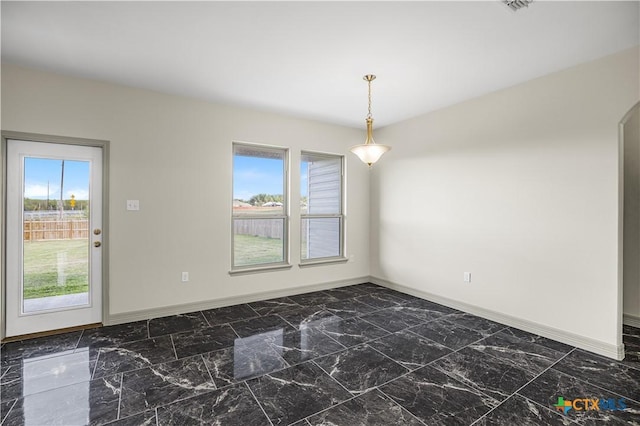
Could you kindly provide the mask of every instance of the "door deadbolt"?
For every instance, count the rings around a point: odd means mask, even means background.
[[[96,248],[101,246],[101,242],[99,241],[95,241],[93,244]]]
[[[93,230],[94,235],[99,235],[101,234],[101,230],[96,228],[96,229]]]

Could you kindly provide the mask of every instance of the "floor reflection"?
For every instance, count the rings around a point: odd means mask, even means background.
[[[237,381],[263,374],[267,374],[275,370],[283,368],[286,364],[282,363],[280,357],[282,350],[278,353],[277,347],[282,348],[284,338],[284,329],[279,329],[270,331],[243,338],[236,339],[234,343],[234,377]]]
[[[90,380],[92,371],[88,347],[76,351],[70,350],[23,360],[22,365],[22,419],[25,425],[61,424],[70,425],[81,425],[88,424],[90,420],[91,404]]]
[[[22,365],[23,383],[23,396],[29,395],[82,382],[88,382],[91,378],[91,368],[88,348],[83,348],[76,351],[70,350],[51,355],[40,356],[24,360]]]

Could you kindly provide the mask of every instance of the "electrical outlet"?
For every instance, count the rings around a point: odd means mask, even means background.
[[[471,273],[469,272],[464,272],[464,282],[469,283],[471,282]]]
[[[189,280],[189,273],[187,272],[182,272],[181,279],[182,282],[188,282]]]

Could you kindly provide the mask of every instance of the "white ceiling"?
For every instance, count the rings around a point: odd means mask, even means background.
[[[1,1],[2,61],[73,75],[225,103],[262,109],[351,126],[363,127],[367,104],[365,74],[372,73],[379,77],[373,84],[373,114],[377,128],[640,44],[639,2],[537,1],[516,13],[496,0],[464,2],[13,2]]]

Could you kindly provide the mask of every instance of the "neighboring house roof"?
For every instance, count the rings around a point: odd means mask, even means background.
[[[233,207],[252,207],[251,204],[241,201],[237,200],[233,200]]]

